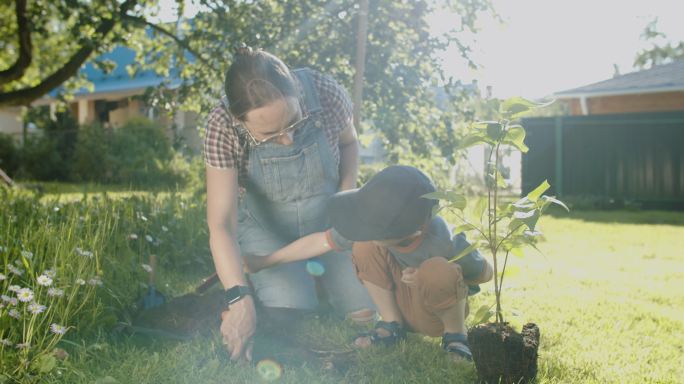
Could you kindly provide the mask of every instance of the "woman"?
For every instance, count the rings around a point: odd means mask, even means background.
[[[310,310],[317,306],[315,283],[304,262],[290,264],[249,275],[254,291],[250,292],[242,267],[241,255],[266,255],[305,235],[327,229],[324,210],[328,197],[338,191],[355,188],[358,169],[358,145],[352,121],[352,107],[347,93],[331,78],[309,69],[290,71],[280,59],[264,51],[241,48],[226,75],[225,86],[226,98],[209,114],[205,143],[205,158],[207,166],[207,212],[211,250],[218,275],[227,293],[229,309],[222,313],[221,333],[233,359],[244,357],[251,359],[250,341],[255,329],[256,317],[254,302],[257,297],[266,308],[290,308]],[[366,291],[356,278],[349,255],[341,253],[330,253],[320,258],[325,272],[320,278],[332,305],[340,312],[358,318],[373,316],[372,303]]]

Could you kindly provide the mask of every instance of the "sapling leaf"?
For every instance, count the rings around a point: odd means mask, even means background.
[[[467,202],[464,196],[453,191],[438,191],[430,193],[421,196],[424,198],[430,199],[441,200],[445,202],[448,207],[457,209],[462,211],[466,206]]]
[[[502,142],[505,144],[509,144],[513,146],[525,154],[529,149],[524,142],[525,135],[525,131],[523,127],[519,125],[512,125],[506,133],[504,137]]]
[[[478,248],[478,244],[479,243],[475,242],[474,243],[470,245],[463,250],[458,254],[450,259],[449,262],[454,262],[464,257]]]
[[[503,132],[504,134],[503,128],[501,124],[497,122],[492,122],[487,124],[486,129],[487,136],[490,140],[495,141],[499,141],[503,136]]]
[[[467,231],[477,229],[473,224],[467,223],[458,226],[454,228],[453,233],[456,234]]]
[[[480,197],[477,201],[473,209],[473,215],[479,219],[481,222],[484,213],[487,208],[487,204],[488,202],[486,197]]]
[[[569,212],[569,208],[561,201],[556,199],[556,198],[551,196],[543,195],[541,198],[551,203],[553,203],[559,205]]]
[[[501,271],[498,273],[499,279],[503,276],[508,277],[506,278],[514,277],[520,274],[521,270],[519,266],[515,265],[507,265],[505,271],[501,272]]]
[[[544,192],[550,188],[550,185],[547,180],[544,180],[539,186],[532,191],[526,196],[528,200],[529,200],[536,203],[540,197]]]
[[[508,118],[514,119],[526,112],[538,106],[537,104],[531,101],[518,96],[512,97],[503,101],[501,105],[500,110],[503,115]]]
[[[485,323],[495,314],[492,310],[491,312],[491,306],[483,305],[478,308],[478,309],[473,316],[473,320],[472,321],[473,325],[477,325]]]
[[[465,149],[478,144],[489,143],[488,137],[487,139],[485,135],[479,133],[475,133],[467,136],[462,139],[459,143],[457,149]]]

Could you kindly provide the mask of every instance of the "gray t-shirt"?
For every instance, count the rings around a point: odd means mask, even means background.
[[[423,261],[433,257],[443,257],[449,259],[459,254],[470,245],[462,232],[452,236],[445,220],[436,215],[430,222],[421,243],[413,249],[403,251],[401,247],[388,247],[388,250],[402,268],[414,267],[418,268]],[[484,269],[486,261],[479,251],[475,250],[455,262],[462,268],[464,279],[468,280],[478,278]],[[333,228],[330,231],[330,236],[336,248],[350,250],[353,245],[353,241],[347,240]],[[479,286],[470,286],[470,295],[479,292]]]

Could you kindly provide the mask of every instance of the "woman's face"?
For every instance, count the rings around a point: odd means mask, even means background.
[[[301,118],[302,113],[297,99],[293,97],[290,97],[277,100],[265,106],[251,110],[246,114],[243,124],[255,141],[259,144],[270,139],[283,145],[290,145],[293,141],[293,134],[294,130],[289,129],[292,125],[297,123]]]

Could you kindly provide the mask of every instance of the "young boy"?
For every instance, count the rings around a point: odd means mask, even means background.
[[[355,344],[362,347],[377,343],[389,345],[405,337],[407,330],[433,336],[442,336],[442,347],[456,357],[471,360],[472,356],[467,341],[467,330],[464,322],[467,315],[467,295],[479,291],[478,285],[492,279],[492,268],[479,252],[474,251],[453,263],[446,261],[469,246],[462,233],[452,237],[445,221],[439,216],[432,217],[431,212],[437,201],[421,197],[436,190],[428,177],[416,168],[405,166],[391,166],[378,173],[359,189],[341,192],[331,197],[328,208],[332,229],[303,237],[268,256],[251,256],[245,259],[251,272],[274,265],[311,258],[333,250],[351,249],[353,262],[357,275],[367,289],[376,306],[382,320],[377,322],[373,331],[356,339]]]

